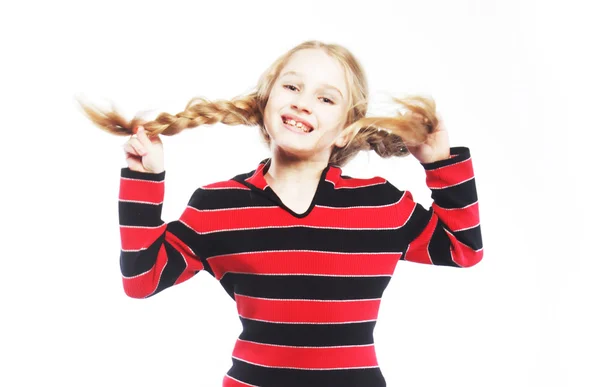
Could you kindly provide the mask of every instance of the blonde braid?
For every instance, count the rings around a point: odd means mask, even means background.
[[[146,122],[139,116],[135,116],[131,121],[126,120],[113,106],[112,111],[103,111],[77,99],[88,118],[97,126],[111,134],[124,136],[133,134],[133,129],[142,123],[149,136],[160,134],[168,136],[175,135],[186,129],[204,125],[209,125],[221,122],[228,125],[262,125],[262,117],[256,93],[252,93],[248,95],[237,97],[231,100],[224,100],[210,101],[201,97],[191,98],[183,112],[172,115],[165,112],[159,114],[154,120]]]

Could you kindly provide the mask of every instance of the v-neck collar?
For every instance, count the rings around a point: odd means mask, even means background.
[[[296,218],[302,218],[308,216],[325,190],[334,188],[341,175],[341,168],[334,164],[328,163],[321,173],[316,190],[310,205],[304,213],[300,214],[295,212],[286,206],[269,185],[265,179],[265,175],[269,168],[271,161],[271,157],[261,161],[253,173],[248,177],[243,180],[247,186],[254,188],[279,205],[283,209]]]

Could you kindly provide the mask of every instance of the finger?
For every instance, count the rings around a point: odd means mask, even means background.
[[[152,146],[152,143],[147,134],[146,131],[143,126],[139,126],[137,132],[137,137],[140,142],[143,146],[148,147]]]
[[[124,151],[126,155],[127,156],[131,155],[135,156],[139,156],[136,150],[129,144],[125,144],[123,147]]]
[[[139,139],[131,139],[128,143],[133,151],[133,153],[134,153],[140,156],[145,156],[147,153],[147,149],[140,144]]]
[[[147,152],[136,139],[132,139],[124,145],[124,149],[126,153],[128,153],[132,154],[136,156],[144,156],[148,153]]]
[[[142,168],[143,168],[142,163],[134,156],[128,154],[126,158],[126,162],[128,166],[130,169],[138,171]]]

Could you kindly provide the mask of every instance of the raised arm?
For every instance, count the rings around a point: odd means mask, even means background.
[[[121,242],[120,265],[125,293],[132,298],[146,298],[154,295],[169,287],[186,281],[205,267],[203,262],[194,251],[194,244],[196,233],[192,228],[197,216],[193,206],[199,199],[201,190],[196,190],[189,201],[187,206],[180,218],[167,224],[161,218],[164,190],[165,170],[161,173],[145,173],[122,168],[121,173],[119,197],[119,218]]]
[[[420,204],[413,201],[412,194],[408,191],[403,192],[398,206],[399,216],[407,219],[402,231],[408,243],[401,259],[419,263],[459,267],[470,267],[480,262],[483,256],[483,249],[477,193],[470,151],[467,147],[452,147],[450,158],[430,163],[422,164],[426,173],[426,184],[431,189],[433,202],[431,207],[427,210]]]

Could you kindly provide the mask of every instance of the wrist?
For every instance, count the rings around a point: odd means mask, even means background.
[[[451,156],[450,151],[447,152],[442,155],[438,156],[422,161],[421,160],[421,164],[429,164],[443,160],[449,159]]]

